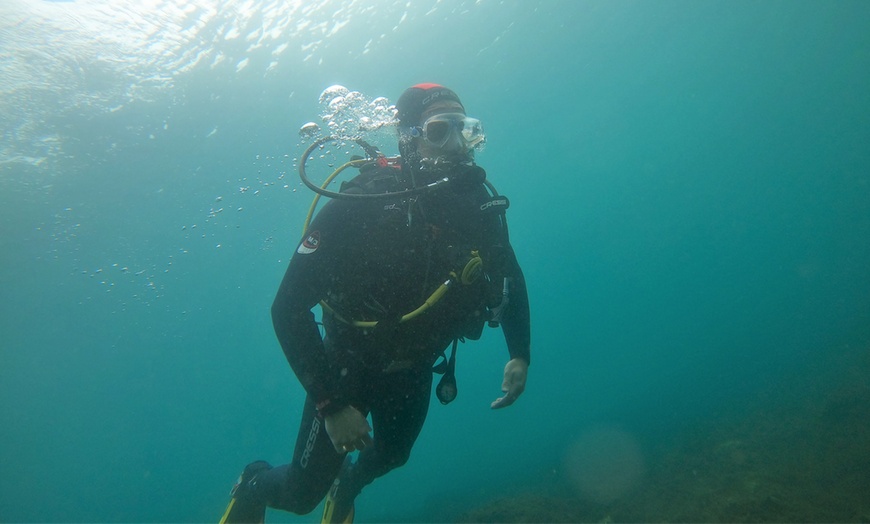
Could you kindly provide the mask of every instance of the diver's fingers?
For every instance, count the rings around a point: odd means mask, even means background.
[[[498,409],[502,408],[507,407],[513,404],[518,397],[507,392],[504,396],[497,399],[491,403],[491,409]]]
[[[514,358],[507,363],[504,370],[504,378],[501,389],[506,394],[491,404],[491,409],[500,409],[512,405],[524,391],[526,382],[528,363],[520,358]]]

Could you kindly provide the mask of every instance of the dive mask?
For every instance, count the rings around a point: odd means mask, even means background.
[[[411,136],[421,136],[432,146],[442,149],[463,149],[467,151],[474,149],[481,151],[485,143],[485,135],[481,121],[475,118],[468,117],[461,113],[445,113],[434,115],[425,121],[422,126],[411,128]]]

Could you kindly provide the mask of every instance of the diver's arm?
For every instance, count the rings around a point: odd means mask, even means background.
[[[328,276],[331,272],[330,261],[338,260],[338,252],[341,248],[340,229],[336,226],[339,218],[330,203],[323,208],[309,228],[309,233],[304,236],[292,257],[272,306],[272,318],[275,331],[286,358],[301,384],[324,414],[334,413],[346,405],[340,399],[337,374],[332,370],[323,348],[323,342],[312,309],[325,295]]]
[[[501,324],[511,358],[505,367],[503,382],[501,388],[505,394],[490,404],[492,409],[504,408],[514,403],[525,390],[528,369],[530,361],[530,316],[527,289],[522,271],[516,260],[513,250],[507,245],[508,256],[507,269],[509,300],[501,319]]]
[[[501,325],[511,359],[523,359],[528,365],[530,361],[530,310],[527,289],[523,273],[516,259],[513,249],[507,246],[508,258],[506,265],[507,271],[509,300],[501,319]]]

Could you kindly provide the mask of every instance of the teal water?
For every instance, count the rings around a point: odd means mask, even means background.
[[[788,391],[793,378],[812,374],[834,348],[870,349],[870,4],[862,1],[674,2],[477,1],[248,3],[163,1],[147,7],[13,0],[0,5],[0,289],[0,520],[30,522],[217,522],[239,470],[255,458],[284,463],[292,451],[303,395],[273,336],[269,308],[313,195],[298,182],[294,161],[304,149],[297,130],[319,115],[318,94],[333,83],[394,101],[406,86],[425,81],[440,82],[458,91],[468,111],[485,123],[489,144],[478,160],[501,192],[511,197],[510,233],[529,284],[533,321],[532,363],[527,392],[513,408],[492,412],[507,354],[497,331],[461,349],[458,365],[459,398],[447,408],[435,404],[409,463],[366,489],[356,508],[361,521],[443,521],[504,493],[542,488],[554,478],[576,484],[577,496],[609,501],[637,488],[664,441],[758,402],[759,391]],[[308,522],[318,519],[273,512],[269,521]],[[590,460],[577,449],[596,449],[601,440],[613,446]],[[615,478],[588,479],[588,472],[621,471]]]

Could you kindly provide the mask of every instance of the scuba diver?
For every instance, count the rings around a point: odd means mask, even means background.
[[[388,158],[360,140],[370,158],[352,160],[349,164],[360,172],[334,192],[311,184],[305,173],[305,163],[311,151],[332,137],[317,140],[300,160],[300,175],[308,187],[331,198],[308,224],[293,255],[272,307],[273,326],[288,362],[307,393],[292,462],[274,467],[263,461],[252,462],[243,470],[221,523],[264,522],[266,506],[304,515],[312,512],[326,496],[322,523],[354,522],[354,499],[366,485],[407,461],[428,413],[434,373],[442,375],[435,394],[442,403],[449,403],[458,393],[454,373],[457,343],[480,338],[484,325],[501,326],[510,357],[504,369],[503,395],[490,404],[494,410],[512,405],[525,389],[530,353],[530,314],[525,280],[509,241],[505,213],[509,201],[497,193],[473,157],[486,141],[479,120],[468,117],[455,91],[430,82],[407,88],[396,103],[400,157]],[[318,323],[311,309],[321,304],[322,324]],[[359,451],[355,462],[350,454]]]

